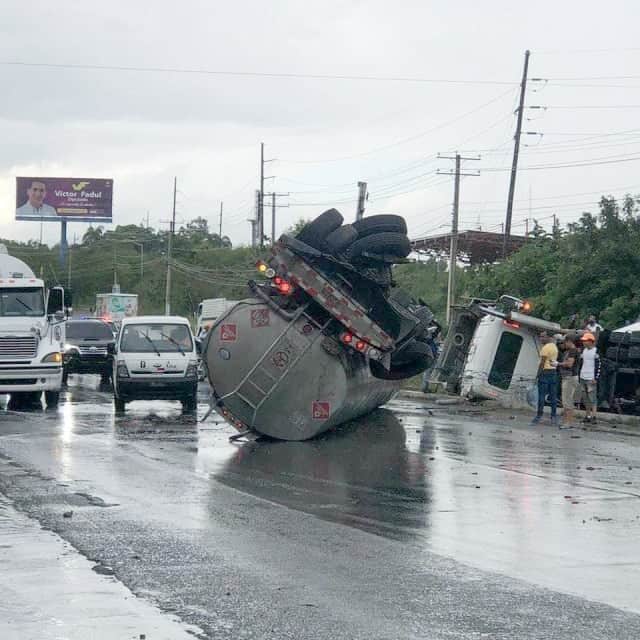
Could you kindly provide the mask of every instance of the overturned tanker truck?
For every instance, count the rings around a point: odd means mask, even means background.
[[[389,401],[399,387],[399,381],[419,374],[433,364],[432,340],[440,328],[428,306],[394,285],[392,265],[405,261],[411,250],[404,219],[394,215],[376,215],[345,225],[341,214],[332,208],[308,224],[295,236],[282,235],[272,248],[271,258],[256,265],[262,281],[249,281],[250,298],[240,301],[215,321],[202,346],[212,393],[211,406],[241,433],[253,432],[285,440],[305,440],[374,409]]]

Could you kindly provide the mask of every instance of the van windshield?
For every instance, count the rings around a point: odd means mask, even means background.
[[[125,325],[122,329],[120,352],[153,353],[191,352],[193,348],[190,330],[187,325],[181,324],[146,323]]]
[[[44,316],[44,297],[42,288],[35,287],[25,288],[8,288],[0,289],[0,316],[5,317],[16,317],[20,316],[39,317]]]

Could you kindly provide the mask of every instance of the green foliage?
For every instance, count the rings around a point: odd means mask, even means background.
[[[139,294],[139,306],[142,313],[163,313],[166,281],[168,233],[134,225],[122,225],[106,232],[102,227],[89,227],[79,243],[69,247],[70,265],[59,268],[59,245],[51,248],[33,241],[22,243],[4,240],[10,254],[25,261],[37,275],[43,277],[48,285],[61,284],[68,285],[70,276],[75,308],[85,310],[94,307],[96,293],[110,292],[115,276],[123,292]],[[246,282],[255,276],[255,262],[260,256],[256,250],[248,248],[233,249],[228,239],[210,231],[206,219],[197,218],[176,231],[172,244],[172,312],[189,316],[203,298],[224,297],[235,299],[247,296]]]
[[[603,197],[600,202],[598,216],[585,212],[578,222],[570,225],[564,233],[557,227],[550,236],[536,224],[527,244],[503,263],[458,270],[456,293],[457,302],[466,296],[494,299],[505,293],[533,300],[536,315],[567,324],[573,314],[582,320],[594,313],[604,326],[614,328],[636,320],[640,314],[640,221],[638,215],[637,199],[627,195],[620,205],[611,197]],[[396,280],[411,291],[414,296],[421,296],[442,319],[445,305],[447,273],[436,269],[434,261],[398,266],[395,271]]]

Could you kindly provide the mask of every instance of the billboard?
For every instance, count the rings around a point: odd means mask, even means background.
[[[113,180],[109,179],[16,177],[16,220],[61,220],[111,223],[112,219],[112,204]]]

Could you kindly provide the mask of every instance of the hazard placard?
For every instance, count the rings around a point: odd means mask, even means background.
[[[234,324],[222,324],[220,327],[220,342],[235,342],[237,339],[237,326],[234,322]]]
[[[313,401],[312,406],[312,419],[317,420],[322,420],[330,418],[331,408],[331,403],[327,401]]]
[[[270,309],[260,308],[251,310],[251,328],[257,328],[269,326],[270,323],[269,310]]]

